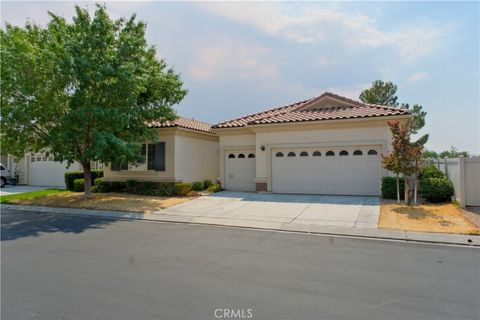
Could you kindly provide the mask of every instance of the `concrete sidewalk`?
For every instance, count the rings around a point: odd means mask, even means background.
[[[236,220],[228,219],[202,217],[196,219],[191,217],[170,215],[136,213],[128,212],[62,208],[18,205],[11,205],[1,204],[0,210],[13,210],[34,212],[77,215],[81,215],[93,217],[101,217],[113,219],[132,219],[149,221],[200,224],[269,230],[289,232],[295,232],[311,234],[344,236],[351,237],[375,238],[380,239],[444,244],[467,245],[480,246],[480,236],[470,235],[431,233],[426,233],[409,231],[389,230],[370,228],[341,227],[337,226],[308,225],[292,223],[267,222],[255,220],[241,219]]]

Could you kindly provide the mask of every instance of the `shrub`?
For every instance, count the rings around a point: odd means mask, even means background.
[[[84,180],[83,178],[81,179],[75,179],[73,182],[73,191],[76,192],[83,192],[84,190]]]
[[[190,183],[180,182],[182,183],[176,183],[175,186],[175,194],[180,196],[184,196],[188,194],[191,190],[192,192],[192,184]]]
[[[205,182],[199,181],[194,181],[192,185],[192,189],[195,191],[200,191],[205,190],[204,183]]]
[[[121,192],[125,191],[125,184],[124,182],[114,181],[109,184],[110,190],[112,192]]]
[[[68,190],[73,191],[74,189],[74,180],[76,179],[80,179],[84,178],[84,176],[83,171],[66,171],[64,175],[65,185],[67,189]],[[103,171],[101,170],[92,170],[91,175],[92,181],[95,181],[95,179],[103,177]]]
[[[203,181],[204,187],[206,189],[207,189],[211,186],[213,185],[212,181],[207,179]]]
[[[175,184],[170,182],[163,182],[158,184],[156,192],[156,195],[161,196],[171,196],[175,195]]]
[[[110,191],[110,183],[103,181],[103,179],[102,178],[98,178],[94,180],[94,185],[92,188],[92,192],[99,193],[106,193]]]
[[[397,199],[396,177],[383,177],[382,179],[382,183],[381,190],[382,198],[389,199]],[[400,198],[403,199],[404,197],[404,183],[403,178],[400,178],[399,184],[400,190]]]
[[[436,203],[441,202],[450,202],[452,197],[454,194],[454,187],[452,182],[445,176],[443,177],[422,178],[420,181],[420,192],[423,197],[430,202]]]
[[[127,180],[126,183],[126,188],[125,186],[126,192],[131,193],[136,193],[138,185],[138,183],[134,180]]]
[[[215,185],[211,185],[207,190],[208,192],[213,193],[221,191],[220,185],[218,184],[213,184]]]
[[[445,177],[444,173],[438,169],[433,165],[427,165],[429,166],[422,167],[419,174],[419,179],[430,178],[440,178]]]

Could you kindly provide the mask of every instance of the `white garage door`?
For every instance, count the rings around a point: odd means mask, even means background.
[[[381,162],[379,146],[366,146],[364,147],[333,147],[276,149],[272,150],[272,191],[278,193],[332,194],[355,195],[380,195]]]
[[[29,175],[29,184],[35,186],[42,186],[65,187],[64,176],[65,171],[72,171],[79,170],[79,165],[75,163],[69,168],[66,167],[66,162],[62,163],[54,161],[52,157],[40,156],[33,156],[30,158]]]
[[[226,152],[225,156],[226,182],[225,190],[233,191],[255,191],[255,168],[256,164],[255,159],[255,153],[252,149],[251,151],[246,151]]]

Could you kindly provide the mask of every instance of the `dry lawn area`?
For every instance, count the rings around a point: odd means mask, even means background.
[[[8,201],[11,204],[34,205],[56,207],[78,208],[104,210],[122,211],[150,213],[178,204],[188,201],[193,197],[168,197],[146,196],[129,194],[113,193],[96,193],[89,199],[84,199],[83,193],[66,192],[29,199],[18,199]]]
[[[398,205],[393,201],[387,201],[383,200],[382,203],[378,227],[382,229],[387,229],[428,232],[467,234],[480,234],[480,228],[467,219],[461,209],[452,204],[424,204],[417,206],[407,206],[402,204]]]

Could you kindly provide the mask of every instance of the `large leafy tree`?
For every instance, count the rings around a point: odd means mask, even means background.
[[[48,150],[56,161],[78,162],[83,166],[85,181],[85,196],[91,196],[91,161],[141,161],[141,143],[147,140],[155,140],[155,133],[148,129],[148,123],[154,120],[160,121],[173,120],[176,116],[173,106],[181,101],[186,94],[180,77],[172,69],[168,69],[165,62],[156,58],[156,50],[147,44],[145,37],[146,25],[132,14],[131,18],[114,20],[109,17],[105,6],[97,5],[92,17],[88,11],[77,6],[73,22],[69,23],[62,17],[49,12],[51,19],[45,28],[28,22],[23,28],[8,25],[0,31],[1,39],[1,122],[0,136],[3,149],[19,157],[30,151]]]
[[[397,94],[398,87],[391,82],[378,80],[373,82],[371,87],[363,91],[359,96],[360,100],[366,103],[378,104],[380,105],[404,108],[412,110],[413,118],[409,126],[410,134],[416,134],[425,124],[426,113],[421,105],[415,104],[410,109],[410,105],[406,103],[399,104]],[[428,139],[427,135],[426,141]]]

